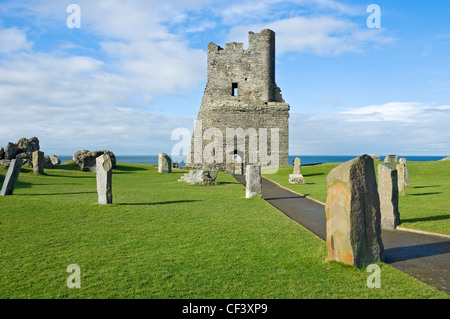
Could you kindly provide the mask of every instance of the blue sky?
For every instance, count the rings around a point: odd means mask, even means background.
[[[450,155],[450,24],[448,20],[450,4],[445,0],[423,1],[340,1],[336,0],[248,1],[169,0],[165,1],[62,1],[50,0],[22,1],[0,1],[0,147],[24,137],[37,136],[41,142],[41,149],[48,154],[70,155],[81,149],[109,149],[118,154],[156,154],[161,151],[170,152],[177,141],[171,141],[171,134],[176,127],[192,130],[206,82],[206,46],[211,41],[222,46],[231,41],[247,42],[248,31],[258,32],[268,27],[276,32],[276,80],[286,102],[290,104],[290,155],[358,155],[363,154]],[[66,7],[71,3],[78,4],[81,10],[81,28],[68,28]],[[368,5],[374,3],[381,8],[381,28],[370,29],[366,22],[371,13],[366,11]]]

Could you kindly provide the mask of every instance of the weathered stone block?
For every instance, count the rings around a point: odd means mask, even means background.
[[[110,151],[106,150],[98,150],[94,151],[82,150],[78,150],[73,156],[73,161],[80,167],[82,171],[92,172],[96,172],[96,158],[104,154],[109,155],[114,169],[116,165],[116,159],[114,153]]]
[[[61,160],[55,155],[50,155],[49,158],[51,162],[52,166],[53,165],[61,164]]]
[[[381,225],[382,229],[395,229],[400,222],[400,216],[398,206],[399,199],[398,186],[398,181],[397,170],[391,166],[387,164],[380,164],[377,166],[378,172],[378,191],[380,199]]]
[[[17,153],[18,145],[14,143],[9,142],[5,149],[5,160],[11,160],[15,158]]]
[[[11,160],[10,165],[4,180],[0,194],[1,196],[5,196],[12,195],[14,191],[16,183],[17,182],[23,161],[20,159],[15,159]]]
[[[165,153],[161,152],[158,156],[158,172],[161,173],[171,173],[172,169],[171,160],[169,156]]]
[[[35,151],[32,153],[33,173],[36,174],[44,174],[44,166],[45,164],[44,153],[40,151]]]
[[[104,154],[96,158],[96,174],[97,186],[98,200],[98,204],[112,204],[112,162],[110,156],[106,154]]]
[[[327,177],[328,188],[326,206],[325,206],[327,222],[327,243],[329,259],[333,259],[341,262],[359,267],[375,262],[383,260],[384,250],[381,237],[380,212],[380,206],[373,160],[370,156],[364,155],[347,162],[331,170]]]
[[[385,163],[394,164],[396,164],[398,161],[398,155],[387,155],[384,160]]]
[[[370,155],[374,161],[375,162],[376,161],[380,161],[380,156],[372,154],[373,155]]]
[[[304,178],[302,174],[290,174],[289,177],[289,183],[294,184],[303,184],[304,182]]]
[[[246,167],[246,198],[257,198],[261,197],[262,186],[261,165],[249,164]]]

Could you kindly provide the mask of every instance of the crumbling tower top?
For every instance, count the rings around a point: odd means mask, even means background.
[[[205,98],[211,98],[216,103],[220,101],[227,102],[231,102],[235,100],[246,103],[277,102],[284,102],[281,96],[280,90],[275,83],[275,33],[271,30],[266,29],[259,33],[249,32],[249,46],[247,50],[243,50],[243,43],[235,42],[226,43],[225,49],[211,42],[208,46],[208,74],[207,83],[205,91]]]

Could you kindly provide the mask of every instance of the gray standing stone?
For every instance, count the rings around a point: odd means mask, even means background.
[[[396,166],[398,173],[398,187],[399,195],[405,195],[405,173],[406,165],[400,163],[396,165]]]
[[[161,173],[171,173],[172,168],[171,161],[170,157],[165,153],[161,152],[158,156],[158,172]]]
[[[400,164],[404,164],[405,166],[405,172],[404,172],[405,174],[404,179],[405,183],[405,187],[409,187],[410,183],[409,185],[409,178],[408,167],[406,158],[400,158],[399,161]]]
[[[387,155],[384,160],[385,163],[396,164],[398,161],[398,155]]]
[[[32,153],[33,169],[33,173],[36,174],[44,174],[44,168],[45,162],[44,153],[40,151],[35,151]]]
[[[300,171],[301,165],[301,161],[299,157],[296,157],[294,161],[294,165],[293,174],[301,174]]]
[[[7,146],[6,145],[5,154],[5,160],[11,160],[15,158],[17,153],[18,145],[14,143],[9,142]]]
[[[3,183],[2,190],[1,188],[0,194],[1,196],[5,196],[12,195],[15,188],[16,182],[17,182],[23,161],[20,159],[12,159],[11,162]]]
[[[96,158],[96,176],[97,184],[98,200],[98,204],[112,204],[112,169],[113,165],[112,164],[111,158],[108,154],[104,154]]]
[[[5,157],[5,151],[3,147],[1,147],[0,150],[0,160],[3,160]]]
[[[398,181],[397,170],[391,166],[387,164],[379,164],[377,168],[378,168],[378,191],[380,199],[381,225],[382,229],[395,229],[400,222],[400,216],[398,206],[399,200],[398,185]]]
[[[380,161],[380,159],[381,161],[380,156],[376,155],[372,155],[374,154],[370,155],[374,161]]]
[[[261,165],[252,164],[248,164],[246,167],[246,198],[260,198],[261,196],[262,186]]]
[[[327,177],[328,190],[325,209],[327,221],[327,245],[329,258],[341,262],[359,267],[375,262],[384,260],[384,249],[381,237],[381,226],[380,205],[373,160],[370,156],[364,155],[347,162],[331,170]]]

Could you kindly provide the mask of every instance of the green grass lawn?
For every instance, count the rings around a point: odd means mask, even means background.
[[[410,179],[410,186],[406,188],[406,195],[399,197],[399,207],[401,223],[402,227],[425,231],[440,233],[450,235],[450,161],[411,162],[408,162],[408,168]],[[302,166],[301,172],[305,179],[305,184],[289,184],[288,177],[293,171],[293,166],[282,166],[276,174],[269,174],[264,176],[283,186],[314,199],[325,203],[327,190],[326,177],[331,169],[341,164],[339,163],[328,163],[308,166]],[[375,168],[380,163],[376,161]]]
[[[422,283],[381,262],[381,289],[369,289],[366,284],[369,274],[366,270],[327,261],[326,243],[261,199],[245,199],[245,188],[228,175],[219,172],[220,185],[202,186],[176,182],[182,173],[158,174],[156,168],[150,165],[119,164],[113,173],[113,205],[97,205],[95,173],[76,171],[72,165],[59,165],[53,169],[47,169],[44,176],[35,176],[29,168],[23,168],[13,196],[0,197],[0,298],[448,298],[448,295]],[[77,264],[81,270],[81,289],[69,289],[66,285],[69,264]],[[305,166],[305,177],[309,183],[313,181]],[[6,170],[2,168],[0,172],[0,183],[2,183]],[[415,183],[413,168],[411,182]]]

